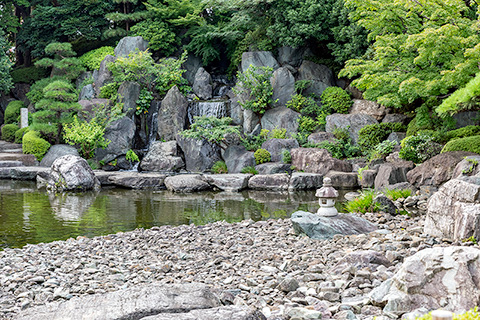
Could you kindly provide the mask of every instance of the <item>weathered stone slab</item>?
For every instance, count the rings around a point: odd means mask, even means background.
[[[50,170],[50,168],[42,167],[8,167],[4,168],[0,168],[0,179],[4,179],[25,180],[36,180],[37,175],[40,173],[48,173]]]
[[[210,184],[203,180],[202,175],[196,174],[188,174],[186,175],[180,175],[167,177],[164,182],[166,187],[169,191],[176,192],[187,193],[191,192],[204,191],[211,189]]]
[[[247,188],[249,178],[253,175],[249,174],[216,174],[212,175],[205,175],[204,178],[207,182],[219,189],[225,191],[233,192],[237,192]]]
[[[260,312],[256,310],[250,309],[246,307],[234,306],[226,306],[222,307],[207,309],[197,310],[193,310],[188,313],[162,314],[157,315],[144,318],[140,320],[226,320],[224,319],[233,320],[266,320],[265,316]]]
[[[143,189],[147,188],[158,189],[165,189],[164,179],[168,176],[163,174],[151,172],[126,172],[117,172],[113,174],[108,177],[108,182],[114,185],[134,189]]]
[[[334,188],[350,189],[359,187],[358,186],[358,178],[357,173],[353,172],[351,172],[329,171],[325,176],[331,178],[332,184]]]
[[[319,174],[311,173],[298,172],[294,172],[291,176],[289,186],[289,191],[316,189],[320,188],[323,184],[323,175]]]
[[[290,178],[288,174],[272,174],[268,175],[256,175],[250,178],[248,185],[249,189],[260,190],[287,190],[288,188]]]
[[[352,165],[349,163],[332,157],[328,151],[324,149],[314,148],[297,148],[291,150],[292,164],[297,170],[306,172],[311,173],[317,173],[322,175],[326,175],[329,171],[334,170],[334,171],[351,172],[352,170]]]

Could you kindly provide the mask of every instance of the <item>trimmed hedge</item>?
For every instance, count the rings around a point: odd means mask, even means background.
[[[367,152],[374,148],[377,145],[388,138],[389,134],[393,132],[404,132],[406,129],[406,127],[400,123],[380,123],[378,124],[367,125],[360,130],[359,133],[358,145],[361,147],[362,151]]]
[[[90,51],[86,53],[79,57],[80,61],[84,64],[84,66],[93,71],[94,70],[99,69],[101,63],[105,58],[108,54],[114,56],[114,48],[110,46],[105,46]]]
[[[15,138],[15,133],[18,129],[18,126],[15,124],[7,124],[3,126],[1,130],[1,136],[3,140],[10,142],[14,142]]]
[[[25,128],[18,129],[15,133],[15,143],[21,144],[23,139],[24,134],[29,131],[29,127],[25,127]]]
[[[480,126],[477,126],[472,125],[454,130],[449,131],[445,133],[446,142],[447,141],[449,141],[453,139],[459,138],[463,138],[473,136],[480,135]]]
[[[257,165],[260,164],[267,162],[268,162],[271,160],[271,156],[270,152],[265,149],[262,149],[262,148],[255,151],[254,155],[256,162]]]
[[[339,87],[332,86],[325,89],[321,96],[321,101],[324,106],[329,109],[333,110],[333,112],[346,114],[351,106],[352,106],[353,102],[348,92],[344,90]]]
[[[480,135],[475,135],[477,136],[472,136],[463,138],[455,139],[448,142],[443,148],[441,152],[441,153],[453,151],[466,151],[473,152],[479,154],[480,154]]]
[[[22,101],[20,101],[16,100],[9,103],[6,108],[4,116],[4,123],[7,124],[15,124],[18,122],[18,118],[20,115],[20,109],[25,107]]]
[[[34,154],[38,161],[41,161],[44,156],[50,147],[51,145],[49,142],[41,138],[40,137],[38,132],[34,131],[28,131],[23,137],[22,142],[23,146],[22,146],[24,154]]]
[[[11,71],[11,76],[14,83],[21,83],[32,84],[37,81],[41,79],[45,78],[49,76],[48,71],[46,68],[42,68],[33,66],[31,67],[22,68],[16,69]]]

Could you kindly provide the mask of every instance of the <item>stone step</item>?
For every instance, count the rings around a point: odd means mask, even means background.
[[[22,154],[23,152],[22,148],[17,148],[13,149],[6,149],[1,152],[5,153],[15,153]]]
[[[36,180],[37,175],[41,173],[47,174],[51,169],[46,167],[32,166],[28,167],[26,166],[24,167],[10,167],[0,168],[0,179],[4,179],[25,180]]]
[[[38,166],[38,162],[35,157],[35,156],[30,154],[6,153],[2,152],[1,154],[0,152],[0,161],[20,161],[25,166]]]
[[[2,160],[4,161],[0,161],[0,168],[13,167],[20,167],[24,166],[23,162],[15,160]]]
[[[17,144],[4,141],[0,140],[0,152],[5,152],[5,150],[20,149],[20,153],[21,152],[22,146],[21,144]]]

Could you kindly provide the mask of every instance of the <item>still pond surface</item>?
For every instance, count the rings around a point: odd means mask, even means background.
[[[236,222],[246,219],[251,219],[257,221],[272,218],[286,218],[299,209],[314,212],[318,209],[318,202],[314,191],[290,193],[255,191],[245,191],[240,193],[208,192],[189,194],[177,194],[166,191],[151,190],[103,189],[99,192],[53,194],[36,188],[35,182],[0,180],[0,249],[21,247],[28,243],[32,244],[85,236],[90,237],[115,233],[122,231],[130,231],[136,228],[150,228],[154,226],[169,225],[194,224],[198,225],[221,220]]]

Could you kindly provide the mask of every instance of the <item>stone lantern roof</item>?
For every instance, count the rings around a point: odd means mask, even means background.
[[[339,195],[338,191],[332,187],[331,179],[327,177],[326,176],[323,180],[323,186],[319,189],[316,192],[316,197],[323,198],[337,198]]]

